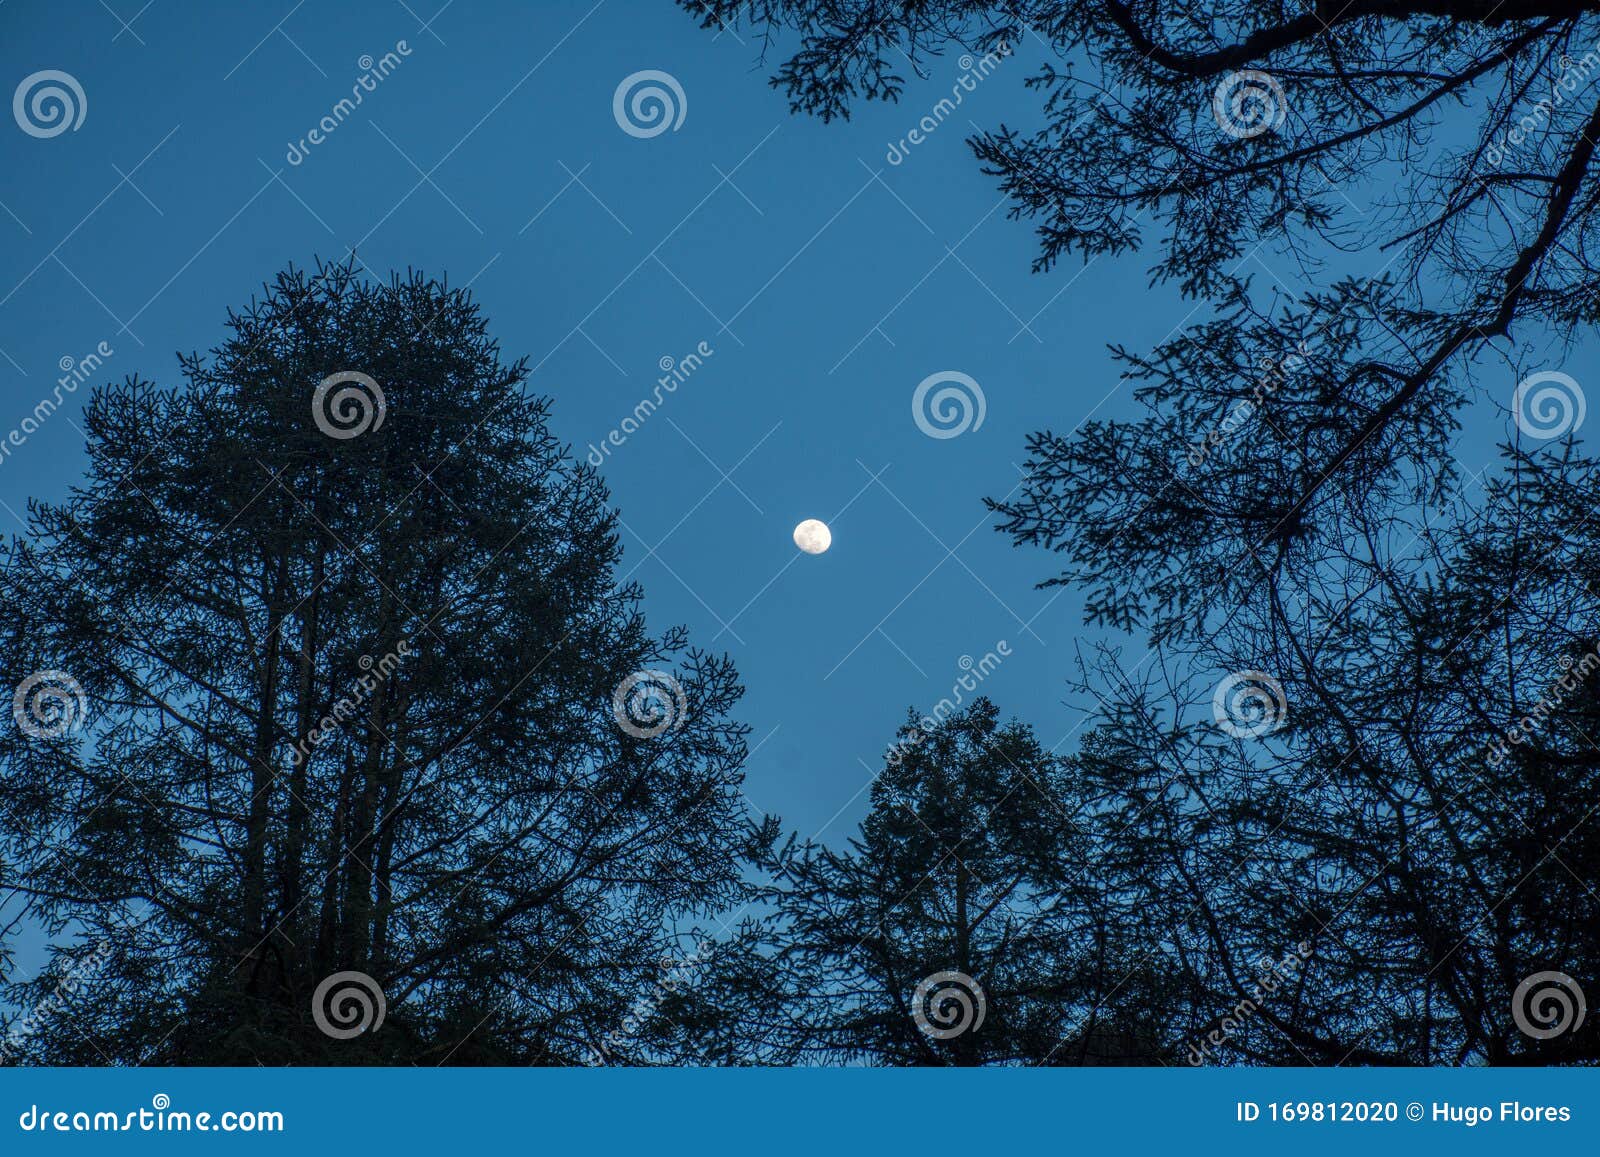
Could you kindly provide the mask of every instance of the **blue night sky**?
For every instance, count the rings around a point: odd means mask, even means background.
[[[662,359],[713,351],[602,466],[624,523],[625,573],[643,583],[654,629],[686,622],[696,643],[729,651],[749,688],[741,714],[753,729],[747,795],[801,833],[841,842],[865,812],[865,790],[908,706],[927,709],[1002,639],[1012,652],[982,690],[1066,752],[1089,717],[1064,685],[1078,647],[1089,644],[1074,591],[1034,587],[1055,571],[1050,555],[1010,547],[980,503],[1017,485],[1026,432],[1133,413],[1106,344],[1147,349],[1208,309],[1146,282],[1147,257],[1108,258],[1031,275],[1036,240],[977,166],[962,139],[977,126],[1035,124],[1038,100],[1021,83],[1043,56],[1036,42],[1000,64],[926,140],[893,166],[885,155],[958,81],[960,60],[934,59],[898,105],[867,104],[833,125],[790,113],[747,33],[712,35],[665,1],[520,5],[412,0],[353,5],[240,4],[225,11],[165,0],[51,4],[12,0],[0,7],[0,74],[6,94],[32,72],[59,68],[81,81],[88,112],[80,129],[45,140],[0,127],[0,426],[10,429],[54,388],[62,361],[111,346],[99,377],[178,381],[174,350],[206,350],[222,337],[224,314],[283,266],[356,254],[378,276],[411,266],[473,288],[508,359],[527,356],[534,388],[555,398],[553,427],[583,457],[655,390]],[[83,470],[80,392],[0,464],[0,518],[13,533],[30,497],[60,500]],[[919,431],[910,402],[918,383],[941,370],[970,374],[986,397],[982,427],[942,440]],[[625,76],[648,68],[672,74],[687,100],[682,126],[646,139],[623,132],[613,115],[613,95]],[[355,86],[365,56],[380,57],[404,40],[410,54],[298,165],[285,156]],[[1295,264],[1265,249],[1245,259],[1259,280],[1297,295],[1307,288]],[[835,538],[827,555],[800,555],[789,535],[805,517],[827,521]],[[1137,638],[1123,641],[1129,666],[1146,652]]]

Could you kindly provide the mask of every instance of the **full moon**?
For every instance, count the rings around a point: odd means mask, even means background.
[[[793,539],[797,547],[807,554],[818,555],[828,550],[831,544],[831,532],[825,523],[815,519],[807,519],[796,525],[793,534]]]

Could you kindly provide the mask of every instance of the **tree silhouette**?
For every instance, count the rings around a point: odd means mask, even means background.
[[[1125,943],[1100,916],[1101,887],[1077,824],[1090,815],[1065,764],[1043,750],[1023,723],[1001,723],[997,707],[983,699],[938,721],[909,717],[872,786],[870,813],[845,851],[790,839],[764,859],[773,881],[761,894],[769,913],[714,958],[699,990],[662,1009],[663,1015],[735,1041],[743,1056],[773,1063],[852,1063],[922,1065],[1150,1063],[1159,1050],[1145,977],[1129,967]],[[721,1002],[725,1018],[720,1023],[705,1009]]]
[[[1514,354],[1505,341],[1595,321],[1600,275],[1592,258],[1600,182],[1594,159],[1600,117],[1600,4],[1592,0],[1366,0],[1297,6],[1230,0],[1202,7],[1175,0],[1042,0],[1020,3],[939,2],[895,7],[861,0],[680,0],[708,30],[750,22],[783,57],[771,79],[796,109],[832,119],[858,100],[898,100],[907,78],[947,51],[987,52],[1026,45],[1049,58],[1028,81],[1042,96],[1043,126],[1031,132],[1001,126],[970,138],[978,160],[1012,198],[1012,216],[1037,222],[1040,271],[1071,254],[1086,258],[1156,249],[1150,275],[1217,303],[1224,316],[1148,358],[1121,351],[1133,376],[1157,382],[1138,396],[1151,413],[1143,423],[1088,422],[1071,437],[1037,434],[1021,500],[1001,506],[1024,532],[1058,542],[1138,519],[1163,529],[1167,556],[1205,567],[1216,553],[1247,569],[1251,551],[1294,542],[1335,521],[1346,507],[1383,500],[1394,487],[1440,485],[1448,478],[1447,437],[1480,360],[1497,367]],[[1317,370],[1270,392],[1257,424],[1275,428],[1275,469],[1237,471],[1226,456],[1188,456],[1252,394],[1263,365],[1280,365],[1302,340],[1317,353]],[[1383,253],[1374,272],[1277,308],[1250,295],[1244,261],[1265,245],[1309,279],[1340,253]],[[1160,602],[1162,569],[1145,560],[1129,573],[1125,552],[1083,565],[1135,589],[1124,614]]]
[[[1586,990],[1600,967],[1600,896],[1591,883],[1600,865],[1595,793],[1600,787],[1600,635],[1596,631],[1594,506],[1600,469],[1568,448],[1559,454],[1506,452],[1505,475],[1489,479],[1484,507],[1433,513],[1433,525],[1352,525],[1323,552],[1324,569],[1343,568],[1343,588],[1322,584],[1285,599],[1237,607],[1201,648],[1163,648],[1163,662],[1138,678],[1110,652],[1085,675],[1116,708],[1078,759],[1091,797],[1109,802],[1092,823],[1102,876],[1129,911],[1160,930],[1153,958],[1184,983],[1183,1008],[1166,1030],[1177,1053],[1203,1040],[1243,1001],[1253,1006],[1206,1059],[1244,1063],[1497,1064],[1592,1063],[1600,1054],[1595,1024],[1532,998],[1560,981],[1518,993],[1527,978],[1555,971]],[[1268,997],[1255,996],[1258,962],[1290,960],[1300,949]],[[1542,1015],[1565,1029],[1538,1036]],[[1237,674],[1216,683],[1217,667]]]
[[[15,1059],[89,1063],[580,1062],[618,1019],[671,943],[671,924],[738,897],[744,727],[727,716],[741,690],[729,661],[688,648],[683,630],[647,634],[637,586],[615,577],[620,553],[604,484],[549,431],[549,400],[527,392],[525,363],[504,364],[472,299],[420,274],[369,283],[346,264],[279,274],[260,299],[229,315],[227,337],[207,356],[182,357],[184,385],[164,389],[138,377],[97,391],[85,410],[90,474],[65,504],[31,504],[28,536],[11,542],[0,570],[0,682],[29,685],[0,744],[5,786],[0,884],[57,938],[47,974],[9,988],[16,1016],[6,1049]],[[388,1007],[382,1026],[343,1040],[318,1029],[319,1016],[342,1028],[356,1006],[312,1008],[318,985],[342,970],[369,975]]]
[[[1600,282],[1591,254],[1600,198],[1600,3],[1389,0],[1291,6],[1231,0],[1203,7],[1160,0],[882,6],[865,0],[685,0],[707,28],[749,20],[783,56],[772,79],[798,109],[831,119],[860,99],[898,99],[912,70],[957,47],[976,53],[1023,45],[1050,58],[1028,82],[1042,95],[1043,127],[981,131],[969,143],[1040,237],[1039,271],[1062,259],[1154,250],[1151,275],[1209,303],[1216,313],[1143,353],[1116,347],[1141,416],[1035,433],[1018,496],[990,503],[1008,537],[1052,551],[1063,567],[1045,583],[1083,586],[1091,623],[1148,637],[1149,650],[1134,662],[1108,643],[1076,675],[1109,716],[1074,761],[1109,926],[1127,931],[1144,966],[1172,980],[1160,1033],[1171,1058],[1253,1063],[1551,1063],[1595,1061],[1600,1033],[1570,992],[1600,976],[1593,797],[1599,768],[1593,570],[1596,465],[1567,439],[1584,415],[1582,386],[1511,346],[1594,322]],[[1481,392],[1515,411],[1518,437],[1470,502],[1453,451],[1464,408]],[[1290,298],[1259,293],[1241,270],[1261,247],[1316,286]],[[1356,277],[1352,257],[1377,257]]]

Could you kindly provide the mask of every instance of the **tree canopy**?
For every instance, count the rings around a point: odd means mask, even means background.
[[[1537,1063],[1595,1060],[1600,1044],[1593,1020],[1564,1034],[1527,1032],[1530,980],[1596,976],[1595,709],[1592,566],[1596,465],[1572,439],[1586,404],[1580,384],[1532,351],[1573,342],[1600,310],[1600,273],[1589,255],[1600,197],[1600,4],[1387,0],[1294,7],[1248,0],[1198,6],[1158,0],[883,5],[867,0],[683,0],[705,27],[752,26],[793,109],[832,120],[862,100],[898,100],[941,54],[1025,48],[1043,59],[1028,83],[1040,99],[1035,123],[981,128],[968,144],[1040,240],[1035,270],[1048,274],[1062,259],[1143,254],[1153,281],[1171,283],[1210,313],[1149,350],[1112,349],[1132,387],[1133,418],[1083,420],[1063,434],[1041,414],[1017,495],[989,502],[1004,536],[1050,552],[1059,569],[1042,580],[1083,589],[1088,620],[1111,634],[1072,678],[1105,705],[1105,719],[1074,758],[1108,910],[1172,984],[1160,1033],[1171,1057],[1249,1063]],[[1472,493],[1453,454],[1468,404],[1483,400],[1514,417],[1516,434]],[[1253,284],[1246,263],[1259,249],[1303,285],[1288,295]],[[1124,657],[1121,634],[1142,636],[1143,658]]]
[[[1094,801],[1084,798],[1073,764],[1043,750],[1026,724],[1001,720],[996,705],[981,697],[955,713],[907,717],[872,784],[869,814],[844,849],[790,837],[757,860],[770,881],[754,897],[764,910],[712,957],[699,991],[662,1007],[661,1017],[702,1025],[705,1039],[727,1038],[727,1052],[762,1063],[916,1065],[1155,1063],[1161,1053],[1159,983],[1133,955],[1139,944],[1109,904],[1093,841]]]
[[[741,688],[727,659],[691,648],[683,630],[648,633],[637,585],[617,582],[618,542],[605,485],[549,432],[549,400],[527,391],[525,363],[505,362],[470,296],[418,273],[372,283],[347,264],[279,274],[259,299],[228,315],[226,337],[208,354],[182,358],[183,383],[165,388],[137,376],[96,391],[85,410],[90,475],[64,504],[36,503],[0,566],[0,675],[9,686],[44,672],[0,743],[6,774],[0,883],[58,938],[53,967],[9,994],[18,1008],[44,1005],[80,972],[92,968],[92,997],[29,1026],[20,1056],[72,1063],[462,1062],[575,1063],[612,1027],[673,942],[673,926],[738,896],[745,727],[729,715]],[[320,1030],[319,1015],[339,1029],[363,1000],[387,1009],[382,1031],[343,1041]],[[359,972],[366,991],[319,988],[330,976]]]
[[[1042,101],[1036,127],[989,127],[969,140],[979,162],[1010,196],[1012,216],[1035,222],[1041,271],[1068,256],[1147,253],[1151,276],[1211,302],[1219,314],[1148,354],[1118,349],[1148,417],[1135,423],[1092,420],[1065,436],[1044,429],[1033,437],[1021,496],[998,504],[1010,534],[1066,553],[1066,578],[1103,587],[1095,608],[1113,622],[1176,629],[1189,610],[1173,605],[1171,573],[1194,567],[1212,584],[1253,584],[1261,569],[1340,531],[1345,512],[1429,498],[1451,482],[1454,417],[1488,367],[1507,386],[1492,395],[1504,407],[1520,374],[1500,368],[1523,355],[1509,344],[1596,320],[1600,275],[1590,257],[1600,186],[1593,155],[1600,119],[1600,3],[1566,0],[1511,5],[1479,0],[1370,0],[1296,8],[1253,0],[1195,6],[1170,0],[1058,0],[997,4],[957,0],[897,7],[863,0],[682,0],[706,28],[750,24],[776,59],[772,80],[798,110],[832,119],[860,100],[895,100],[941,54],[1027,45],[1046,58],[1029,82]],[[1275,303],[1252,292],[1244,261],[1263,246],[1314,282],[1359,255],[1365,269]],[[1249,451],[1191,455],[1249,399],[1255,411]]]
[[[345,264],[281,272],[168,387],[137,376],[95,391],[86,409],[89,475],[64,503],[37,502],[0,559],[0,685],[15,687],[14,728],[1,730],[0,891],[27,902],[0,939],[32,919],[52,938],[47,972],[9,983],[4,1059],[44,1063],[993,1064],[1527,1064],[1600,1062],[1600,1018],[1576,1015],[1600,968],[1600,602],[1600,464],[1573,438],[1585,405],[1580,384],[1531,350],[1571,342],[1600,315],[1600,275],[1589,256],[1600,198],[1600,0],[1362,0],[1295,7],[1261,0],[934,0],[679,0],[705,28],[753,27],[792,108],[831,121],[864,100],[896,100],[943,53],[1030,50],[1036,119],[977,130],[969,146],[1039,239],[1035,267],[1134,255],[1207,313],[1145,351],[1115,347],[1133,416],[1036,429],[1016,496],[988,501],[1002,536],[1049,553],[1040,583],[1078,586],[1099,639],[1066,677],[1103,706],[1077,750],[1057,754],[988,700],[905,721],[889,745],[856,837],[833,847],[744,815],[741,685],[729,659],[646,627],[640,588],[618,577],[617,519],[602,479],[557,439],[523,361],[506,362],[470,296],[416,272],[373,284]],[[1513,411],[1516,432],[1470,489],[1453,452],[1475,401]],[[1263,249],[1300,274],[1288,296],[1252,281],[1246,261]]]

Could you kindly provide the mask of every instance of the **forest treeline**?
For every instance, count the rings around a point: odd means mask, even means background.
[[[36,502],[1,565],[0,677],[19,690],[5,735],[0,888],[51,936],[51,966],[34,978],[11,972],[19,918],[6,928],[9,1063],[889,1064],[1500,1063],[1596,1060],[1592,1022],[1543,1038],[1525,1032],[1560,1021],[1561,984],[1512,995],[1534,973],[1594,975],[1595,745],[1600,724],[1591,590],[1596,464],[1576,454],[1508,455],[1483,510],[1430,531],[1431,565],[1407,571],[1347,552],[1343,562],[1382,593],[1253,625],[1220,681],[1134,684],[1109,650],[1091,671],[1108,710],[1073,753],[1055,754],[985,697],[915,709],[886,741],[866,820],[842,846],[804,840],[742,806],[745,735],[732,663],[645,625],[638,587],[617,582],[615,516],[600,476],[553,439],[522,362],[504,363],[469,297],[416,273],[377,284],[338,264],[281,274],[173,388],[135,378],[96,390],[86,406],[90,476],[63,504]]]
[[[1054,752],[988,700],[916,706],[886,742],[867,816],[851,840],[819,844],[745,811],[739,789],[747,753],[737,671],[679,629],[651,633],[638,586],[619,580],[615,515],[601,477],[556,439],[522,361],[505,362],[469,296],[418,273],[373,284],[344,264],[281,272],[169,386],[136,377],[96,390],[85,406],[89,475],[64,503],[35,502],[0,560],[0,685],[16,688],[13,728],[0,729],[0,893],[18,902],[0,933],[7,1064],[1562,1064],[1600,1061],[1600,1022],[1584,1004],[1600,987],[1599,465],[1583,444],[1584,389],[1563,356],[1600,316],[1600,279],[1591,260],[1599,195],[1600,87],[1589,83],[1600,3],[1362,2],[1300,10],[1248,0],[1053,0],[884,6],[868,0],[683,0],[705,28],[753,27],[794,110],[832,120],[863,100],[898,99],[948,52],[1003,53],[1040,96],[1036,127],[978,129],[970,147],[1037,232],[1041,274],[1064,259],[1147,254],[1151,275],[1196,299],[1196,319],[1149,351],[1116,349],[1138,417],[1034,433],[1020,491],[990,504],[1000,535],[1038,552],[1041,582],[1083,590],[1089,623],[1114,637],[1061,674],[1103,705],[1073,751]],[[1454,453],[1469,406],[1511,413],[1497,459],[1469,473]],[[1251,284],[1244,257],[1287,253],[1308,287],[1292,299]],[[51,965],[33,978],[15,969],[20,931],[48,933]],[[1320,279],[1317,252],[1376,259],[1370,275]]]

